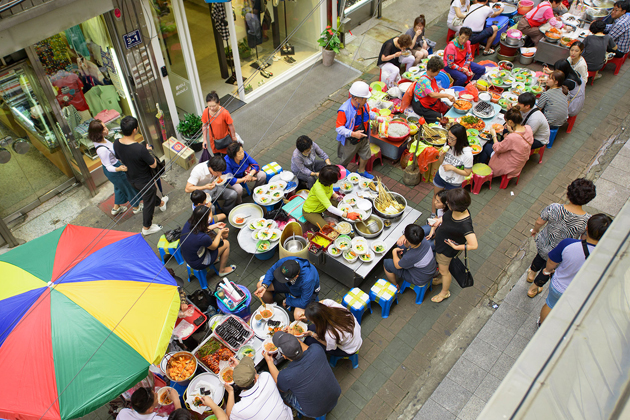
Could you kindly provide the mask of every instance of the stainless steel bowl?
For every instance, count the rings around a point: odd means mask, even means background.
[[[509,46],[513,46],[518,47],[520,46],[521,40],[516,38],[511,38],[513,37],[506,36],[504,40],[505,44]]]
[[[301,251],[307,247],[308,243],[305,237],[299,236],[292,236],[284,242],[283,246],[288,252],[295,253]]]
[[[391,214],[385,214],[381,212],[374,205],[373,212],[380,217],[386,219],[396,219],[400,217],[404,212],[407,206],[407,202],[405,198],[400,194],[394,192],[390,192],[390,193],[394,199],[404,206],[403,210],[399,213],[390,215]]]
[[[383,220],[379,217],[375,215],[372,215],[363,222],[357,222],[355,225],[355,232],[364,237],[368,239],[372,239],[378,237],[382,232],[384,228],[384,224]],[[369,226],[372,224],[376,224],[378,228],[374,233],[370,233]]]

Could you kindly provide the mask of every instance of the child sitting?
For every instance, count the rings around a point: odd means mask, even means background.
[[[209,218],[209,229],[223,229],[226,225],[224,222],[227,218],[225,214],[214,214],[213,210],[213,206],[210,205],[209,197],[204,191],[200,190],[196,190],[191,193],[191,198],[193,210],[199,206],[204,205],[210,208],[211,210]],[[227,231],[223,236],[224,239],[227,238]]]
[[[447,190],[441,190],[434,198],[434,204],[436,208],[437,212],[437,217],[433,219],[429,219],[427,225],[422,226],[426,239],[430,242],[432,250],[435,250],[434,238],[436,229],[438,228],[442,221],[442,216],[448,209],[447,201],[446,200]]]

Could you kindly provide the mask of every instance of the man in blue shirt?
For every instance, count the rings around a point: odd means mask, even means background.
[[[294,307],[294,318],[297,320],[301,319],[307,305],[312,301],[317,300],[318,294],[320,290],[319,275],[315,267],[306,259],[295,257],[287,257],[280,260],[269,269],[263,279],[258,282],[255,295],[261,298],[267,303],[273,303],[274,293],[281,293],[285,294],[285,298],[282,303],[283,307]]]
[[[546,266],[537,276],[532,287],[538,287],[541,289],[551,276],[551,282],[546,303],[541,309],[539,323],[542,323],[569,285],[612,222],[611,218],[604,214],[600,213],[592,216],[587,223],[587,236],[586,240],[582,240],[570,238],[564,239],[553,249],[548,254],[548,258]]]
[[[621,58],[630,51],[630,14],[628,13],[630,10],[630,1],[618,1],[614,3],[614,7],[610,15],[603,21],[607,23],[605,33],[610,35],[617,46],[617,49],[613,51],[609,50],[608,52],[614,52],[616,58]]]

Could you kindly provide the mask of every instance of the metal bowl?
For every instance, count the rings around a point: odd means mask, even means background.
[[[407,206],[407,202],[405,198],[400,194],[394,192],[390,192],[390,193],[394,199],[404,206],[403,210],[396,214],[385,214],[379,211],[376,207],[376,205],[374,205],[373,212],[380,217],[386,219],[396,219],[400,217],[404,212]]]
[[[283,246],[288,252],[295,253],[301,251],[307,247],[308,243],[305,237],[299,236],[291,236],[284,242]]]
[[[440,127],[431,127],[432,130],[436,132],[440,132],[438,131],[444,132],[445,137],[444,138],[444,142],[440,143],[437,143],[435,138],[429,137],[424,135],[424,126],[422,126],[422,133],[421,135],[419,134],[422,140],[429,144],[433,146],[441,147],[445,145],[448,137],[448,130],[445,129]]]
[[[382,232],[384,228],[384,224],[382,219],[376,215],[372,215],[364,221],[355,223],[355,230],[359,235],[364,237],[368,239],[372,239],[378,237]],[[372,222],[376,224],[378,228],[376,232],[372,233],[368,227]]]
[[[560,39],[561,38],[554,38],[548,37],[545,33],[545,40],[550,43],[558,43]]]

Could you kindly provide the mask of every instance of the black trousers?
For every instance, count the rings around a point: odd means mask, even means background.
[[[140,182],[132,182],[131,185],[139,191],[144,191],[144,194],[142,194],[142,199],[144,204],[143,211],[143,227],[147,228],[151,227],[155,208],[159,206],[161,202],[157,195],[157,189],[154,182],[150,180],[150,186],[147,187],[147,184]]]
[[[307,184],[307,188],[310,190],[311,189],[318,178],[313,176],[308,176],[300,172],[300,173],[297,174],[298,179],[305,182]],[[327,165],[324,160],[316,160],[313,165],[312,172],[319,172],[323,167]]]
[[[547,145],[542,144],[539,140],[534,140],[532,145],[531,148],[533,150]]]

